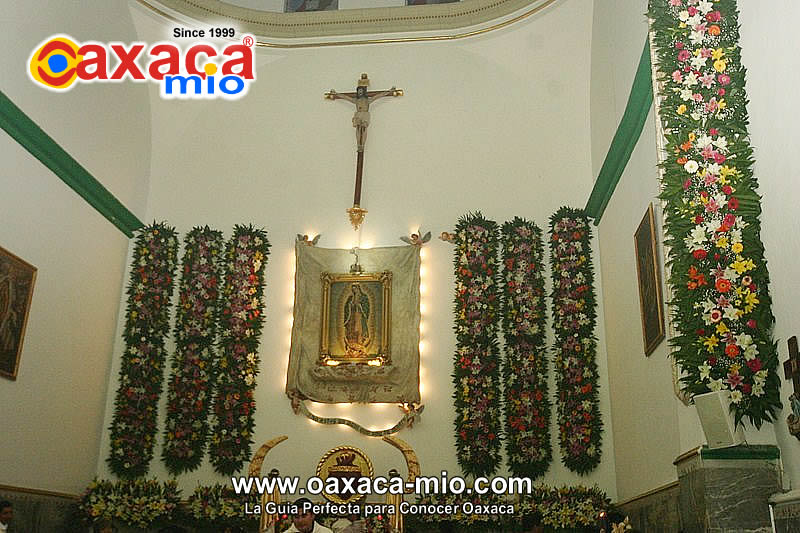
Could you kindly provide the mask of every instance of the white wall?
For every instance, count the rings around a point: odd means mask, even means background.
[[[800,310],[797,276],[798,272],[797,259],[800,254],[800,222],[795,214],[800,190],[795,159],[797,140],[800,135],[800,111],[794,103],[797,97],[795,88],[800,81],[800,74],[790,66],[796,63],[796,50],[800,42],[794,22],[800,17],[800,5],[789,0],[778,0],[769,3],[769,8],[755,0],[739,2],[741,30],[742,59],[748,70],[747,92],[749,99],[750,131],[755,160],[754,171],[763,197],[762,234],[771,280],[770,292],[773,299],[773,312],[776,317],[774,333],[781,363],[788,359],[787,338],[800,333],[797,317]],[[792,392],[792,381],[783,381],[783,371],[780,367],[783,409],[774,427],[787,475],[786,485],[793,489],[800,488],[800,447],[796,438],[787,433],[786,418],[791,412],[787,398]]]
[[[0,449],[4,450],[0,467],[0,484],[68,492],[79,492],[95,474],[115,327],[128,239],[8,135],[0,131],[0,156],[5,166],[0,178],[0,244],[39,268],[17,381],[0,379]],[[28,57],[38,43],[55,33],[68,33],[78,40],[132,41],[135,37],[129,13],[119,2],[96,2],[80,9],[70,2],[6,2],[0,22],[0,33],[5,52],[0,59],[0,89],[137,215],[144,215],[148,182],[150,147],[149,103],[144,88],[133,84],[106,86],[81,86],[66,94],[57,95],[31,84],[26,75]]]
[[[677,455],[705,442],[694,408],[683,406],[673,395],[666,343],[662,343],[648,359],[643,356],[632,236],[649,202],[658,203],[655,134],[652,111],[641,137],[599,226],[609,364],[619,500],[625,500],[678,479],[672,462]],[[749,72],[747,85],[751,122],[750,131],[756,159],[755,171],[763,194],[762,236],[769,265],[780,362],[787,358],[786,338],[797,333],[791,326],[798,309],[793,273],[798,271],[792,260],[800,250],[798,221],[788,216],[799,188],[786,154],[793,152],[798,112],[792,102],[791,88],[798,82],[798,74],[786,65],[792,64],[797,39],[790,23],[800,15],[800,7],[790,1],[773,2],[765,11],[763,2],[740,0],[743,61]],[[592,51],[592,165],[596,176],[626,104],[634,74],[647,32],[645,0],[604,0],[595,4]],[[800,482],[800,456],[795,438],[789,435],[784,421],[790,410],[785,408],[776,425],[766,424],[759,432],[748,427],[747,438],[750,443],[776,443],[780,445],[788,476],[786,485],[797,487]],[[792,385],[785,381],[782,395],[785,405]]]
[[[378,473],[405,466],[399,454],[387,445],[346,428],[319,426],[293,414],[284,393],[292,308],[293,241],[296,233],[322,233],[321,247],[350,247],[358,241],[343,212],[351,204],[355,156],[351,105],[322,99],[326,89],[351,90],[361,72],[368,72],[375,90],[395,85],[406,90],[402,98],[381,100],[373,105],[366,152],[363,204],[369,211],[361,237],[361,246],[398,245],[398,237],[420,226],[436,234],[453,228],[459,216],[476,209],[501,223],[517,215],[531,218],[546,230],[550,215],[562,205],[583,206],[591,188],[588,73],[592,14],[582,0],[564,0],[540,15],[495,34],[456,42],[258,52],[257,79],[246,98],[237,102],[166,102],[153,98],[153,134],[152,179],[146,219],[168,219],[183,235],[195,224],[209,224],[230,234],[234,223],[252,223],[267,228],[273,247],[267,270],[266,322],[261,341],[261,375],[256,392],[256,443],[287,433],[290,439],[270,453],[264,468],[280,467],[284,474],[311,475],[320,457],[333,446],[348,444],[363,448],[372,458]],[[422,364],[424,414],[421,423],[397,435],[415,446],[425,473],[458,472],[454,449],[451,376],[454,339],[452,332],[452,247],[436,239],[425,247],[425,303]],[[602,465],[589,477],[568,474],[558,460],[557,435],[553,427],[555,460],[545,480],[552,483],[597,483],[616,497],[611,420],[606,416]],[[328,408],[316,407],[322,413],[345,413],[373,428],[391,426],[402,414],[395,406]],[[133,13],[142,40],[153,41],[164,35],[150,17]],[[201,470],[179,479],[185,491],[216,478],[206,462]],[[609,407],[603,333],[600,326],[601,407],[606,414]],[[117,341],[104,427],[109,425],[122,345]],[[97,469],[105,476],[109,437],[105,433]],[[167,476],[158,458],[152,465],[152,474]]]
[[[662,344],[646,359],[642,347],[633,235],[650,201],[655,201],[658,189],[655,161],[655,131],[651,113],[639,142],[604,214],[599,229],[600,256],[604,294],[603,307],[605,312],[610,385],[618,497],[622,500],[677,479],[672,461],[681,452],[679,434],[676,430],[678,402],[672,393],[670,366],[666,356],[666,342]],[[620,0],[608,2],[595,2],[592,53],[592,164],[594,177],[599,172],[617,125],[625,109],[632,82],[647,33],[645,0]]]

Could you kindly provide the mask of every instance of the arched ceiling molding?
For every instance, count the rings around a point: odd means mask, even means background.
[[[293,13],[268,12],[236,6],[219,0],[137,0],[139,4],[160,15],[176,22],[193,21],[197,24],[234,27],[238,34],[247,33],[254,35],[259,46],[285,48],[459,39],[484,33],[507,26],[542,11],[558,0],[464,0],[455,3],[443,4]],[[363,39],[346,39],[355,35],[377,35],[386,37]],[[417,31],[418,35],[389,37],[388,34],[406,34]],[[336,40],[324,40],[332,37]]]

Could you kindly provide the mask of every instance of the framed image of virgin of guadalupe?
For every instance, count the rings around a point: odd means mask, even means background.
[[[0,246],[0,375],[15,380],[17,376],[25,331],[37,270],[36,268]]]
[[[419,289],[420,247],[415,245],[358,249],[356,259],[357,269],[353,269],[354,250],[345,249],[327,249],[298,242],[295,247],[296,259],[294,305],[291,342],[285,393],[291,398],[324,403],[418,403],[420,399],[419,387],[420,297]]]
[[[391,343],[391,290],[392,274],[389,270],[379,273],[334,274],[326,272],[322,274],[323,298],[321,325],[320,357],[322,364],[333,365],[344,362],[379,366],[391,363],[390,349]]]
[[[634,237],[643,337],[645,355],[649,356],[665,337],[665,330],[660,271],[659,271],[653,206],[651,202],[636,231]]]

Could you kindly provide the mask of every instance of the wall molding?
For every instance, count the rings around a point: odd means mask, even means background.
[[[9,492],[42,496],[56,497],[73,500],[78,500],[79,496],[75,494],[65,493],[40,489],[20,487],[17,486],[0,484],[0,491],[5,492]]]
[[[614,503],[614,506],[617,507],[624,506],[653,496],[666,491],[673,489],[679,485],[679,480],[674,481],[666,484],[655,488],[635,496],[619,502]]]
[[[352,9],[312,12],[284,13],[257,10],[232,5],[220,0],[137,0],[140,5],[164,18],[181,23],[193,22],[218,26],[228,24],[237,29],[237,34],[250,33],[257,37],[257,46],[283,48],[385,43],[459,39],[476,35],[504,27],[538,13],[558,0],[464,0],[454,3],[416,6]],[[288,43],[274,41],[284,39],[294,40],[357,35],[380,35],[413,32],[435,32],[447,31],[456,33],[439,33],[434,35],[320,42]],[[458,30],[488,24],[494,22],[490,26],[459,33]],[[500,20],[512,16],[507,20]]]

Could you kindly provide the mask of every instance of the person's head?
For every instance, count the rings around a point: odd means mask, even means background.
[[[302,533],[308,533],[312,531],[314,526],[315,515],[313,511],[313,506],[310,500],[306,498],[300,498],[293,503],[297,508],[296,513],[293,515],[292,520],[295,527],[297,529]]]
[[[0,501],[0,523],[7,525],[12,521],[13,517],[13,508],[11,502],[6,500],[2,500],[4,501]]]

